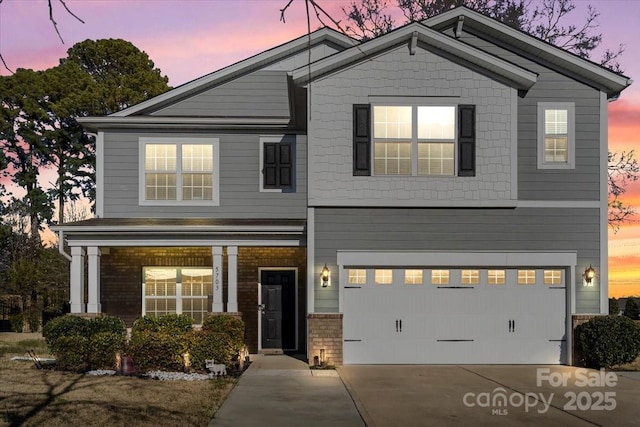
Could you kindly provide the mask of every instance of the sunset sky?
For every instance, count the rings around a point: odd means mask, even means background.
[[[280,22],[280,10],[289,0],[65,0],[68,6],[85,24],[67,14],[57,0],[53,1],[55,18],[65,44],[61,43],[48,19],[47,0],[4,0],[0,5],[0,51],[10,68],[45,69],[56,65],[72,45],[85,39],[120,38],[127,40],[146,52],[169,79],[169,84],[174,87],[304,34],[306,30],[304,0],[294,0],[286,15],[286,23]],[[592,1],[574,0],[578,9],[571,14],[576,23],[582,23],[589,3],[600,13],[599,29],[603,34],[602,48],[615,49],[621,42],[627,48],[620,62],[626,75],[637,81],[609,106],[609,148],[614,151],[634,149],[640,140],[640,44],[637,40],[637,27],[640,22],[640,0],[608,0]],[[640,213],[636,222],[625,225],[618,232],[609,234],[610,297],[640,295]],[[341,8],[348,6],[350,0],[317,0],[335,18],[344,20]],[[640,182],[629,184],[624,200],[640,210]],[[317,20],[312,19],[312,30],[321,26]],[[0,75],[8,75],[8,70],[0,69]],[[388,0],[388,4],[395,4],[395,0]]]

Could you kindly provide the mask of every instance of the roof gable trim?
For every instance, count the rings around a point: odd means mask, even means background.
[[[412,23],[401,28],[318,61],[308,66],[301,67],[293,71],[293,79],[296,84],[304,84],[335,71],[340,68],[367,58],[385,50],[411,40],[417,33],[417,40],[453,55],[510,81],[518,89],[529,89],[537,80],[537,74],[517,66],[459,41],[425,26],[419,23]]]
[[[214,72],[193,80],[162,94],[118,112],[112,114],[107,117],[124,117],[146,112],[156,107],[161,108],[175,100],[181,99],[191,94],[199,91],[218,82],[222,83],[243,74],[256,70],[261,67],[277,60],[304,50],[308,48],[310,42],[312,48],[326,40],[346,48],[353,46],[359,42],[332,29],[325,27],[310,34],[302,36],[278,46],[260,53]]]

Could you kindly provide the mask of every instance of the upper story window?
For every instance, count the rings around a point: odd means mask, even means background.
[[[538,154],[538,169],[571,169],[575,168],[575,108],[574,103],[552,103],[542,102],[538,104]]]
[[[455,131],[456,109],[452,106],[374,106],[373,110],[374,136],[374,175],[455,175]]]
[[[353,109],[353,176],[455,176],[475,176],[476,170],[475,150],[476,142],[475,105],[446,105],[447,101],[455,102],[455,100],[442,100],[443,104],[437,105],[384,105],[354,104]]]
[[[218,205],[219,167],[218,149],[219,145],[219,139],[201,138],[140,138],[140,204],[159,205],[169,205],[179,202],[200,205]]]

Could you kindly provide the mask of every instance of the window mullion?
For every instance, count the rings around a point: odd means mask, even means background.
[[[412,171],[411,176],[418,176],[418,145],[417,141],[418,133],[418,109],[415,104],[412,108],[412,130],[411,153],[412,167]]]
[[[176,146],[176,201],[181,201],[182,199],[182,145],[178,143]]]
[[[182,314],[182,280],[181,269],[176,269],[176,314]]]

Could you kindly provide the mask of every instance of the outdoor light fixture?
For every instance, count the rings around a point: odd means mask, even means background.
[[[590,265],[585,271],[584,274],[584,278],[587,285],[590,285],[592,281],[595,277],[596,273],[595,269]]]
[[[321,284],[323,288],[330,286],[330,271],[326,264],[326,262],[321,272]]]

